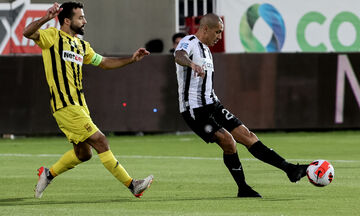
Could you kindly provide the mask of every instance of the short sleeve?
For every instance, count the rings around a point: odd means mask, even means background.
[[[83,42],[85,45],[85,52],[84,59],[83,63],[85,64],[89,64],[91,63],[93,58],[95,54],[95,52],[92,48],[88,42],[83,41]]]
[[[35,42],[39,47],[43,49],[47,49],[51,47],[54,44],[56,36],[58,31],[57,29],[52,27],[53,28],[44,29],[46,30],[40,29],[38,30],[40,35],[39,40],[35,40]]]
[[[176,48],[174,53],[179,50],[183,50],[186,51],[189,56],[192,54],[193,44],[193,42],[189,40],[189,36],[187,36],[180,40],[180,41],[177,47]]]

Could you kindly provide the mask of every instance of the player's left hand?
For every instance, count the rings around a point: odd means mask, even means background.
[[[151,53],[144,48],[140,48],[133,54],[132,58],[134,62],[140,61],[143,57],[150,54]]]

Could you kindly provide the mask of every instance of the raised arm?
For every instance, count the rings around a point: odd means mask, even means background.
[[[131,57],[127,58],[117,57],[103,57],[101,62],[99,66],[100,67],[104,69],[110,69],[119,68],[132,63],[139,61],[145,56],[150,54],[151,53],[144,48],[139,48],[138,50],[134,52],[134,53]]]
[[[205,73],[202,67],[194,63],[189,57],[186,51],[182,50],[177,50],[175,53],[175,62],[180,65],[190,67],[194,70],[195,74],[193,75],[203,77],[205,76]]]
[[[40,35],[38,31],[43,24],[56,17],[62,10],[57,2],[55,2],[53,6],[48,9],[46,15],[39,19],[31,23],[24,28],[23,35],[27,38],[35,40],[39,40]]]

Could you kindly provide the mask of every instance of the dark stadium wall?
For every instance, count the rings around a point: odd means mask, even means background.
[[[215,90],[224,105],[235,114],[251,129],[300,129],[317,129],[360,128],[360,63],[360,55],[355,53],[346,55],[336,54],[214,54],[215,74]],[[84,91],[93,120],[104,132],[165,132],[184,131],[188,130],[178,112],[176,72],[172,55],[152,55],[145,58],[140,62],[120,69],[105,71],[99,68],[85,65],[84,70]],[[10,133],[17,134],[47,134],[60,132],[50,112],[49,105],[49,94],[42,63],[41,56],[0,56],[0,134]],[[343,85],[343,94],[337,94],[341,89]]]
[[[21,134],[30,134],[37,133],[42,134],[59,132],[56,125],[55,120],[52,119],[49,103],[49,93],[42,62],[42,58],[38,56],[16,57],[6,56],[0,56],[0,99],[1,103],[0,110],[0,134],[8,133]]]
[[[177,87],[175,67],[172,55],[158,55],[144,58],[141,63],[133,64],[118,70],[103,71],[102,69],[90,66],[83,68],[86,72],[84,79],[85,90],[88,104],[93,114],[94,121],[102,129],[108,131],[170,131],[183,130],[186,128],[181,119],[178,111],[177,94]]]

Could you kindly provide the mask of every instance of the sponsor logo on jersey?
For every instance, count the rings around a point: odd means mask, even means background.
[[[83,61],[83,56],[79,54],[75,53],[71,51],[68,51],[64,50],[62,54],[62,58],[63,60],[73,62],[77,64],[82,65]]]
[[[214,69],[214,67],[212,63],[210,62],[204,62],[202,66],[204,70]]]
[[[180,49],[183,49],[181,48],[186,49],[187,49],[189,45],[188,43],[184,43],[184,42],[180,44]]]

